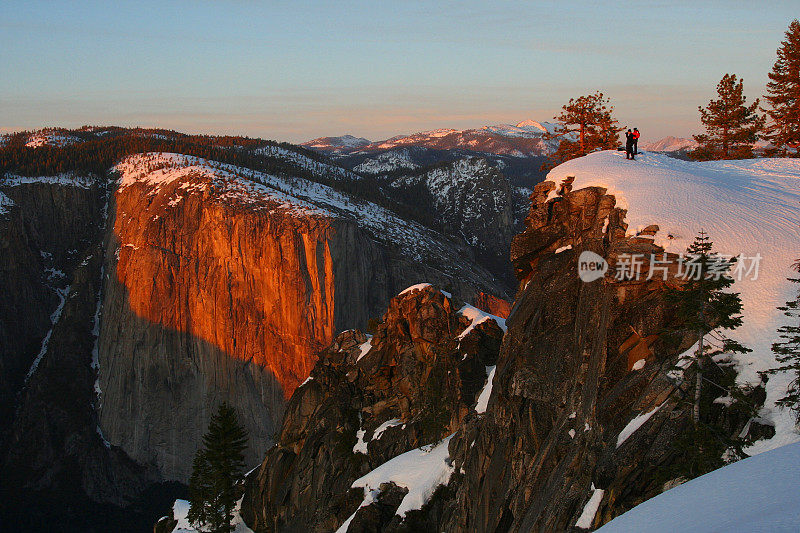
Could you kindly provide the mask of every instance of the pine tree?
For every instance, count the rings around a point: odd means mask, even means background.
[[[217,412],[211,419],[208,432],[203,436],[203,446],[196,454],[189,486],[190,508],[188,515],[189,522],[199,528],[205,528],[214,533],[220,533],[232,531],[231,523],[233,510],[237,499],[237,481],[241,478],[244,465],[243,453],[247,447],[247,431],[238,424],[235,410],[223,402]]]
[[[695,332],[698,337],[698,348],[694,358],[696,369],[696,382],[694,395],[692,419],[696,427],[700,422],[700,409],[703,381],[703,368],[712,356],[722,353],[743,353],[751,351],[737,342],[722,335],[719,331],[737,329],[742,323],[741,311],[742,305],[739,293],[724,292],[735,282],[727,273],[735,263],[735,258],[723,257],[712,250],[713,244],[705,231],[701,231],[692,244],[688,247],[686,256],[688,260],[684,264],[686,280],[683,286],[668,292],[667,299],[676,305],[677,314],[685,329]],[[717,347],[708,342],[709,334],[716,329]]]
[[[797,422],[800,422],[800,292],[797,298],[778,308],[783,311],[785,315],[793,319],[793,324],[780,327],[778,330],[780,341],[773,344],[773,351],[780,366],[765,373],[772,374],[786,372],[794,372],[794,378],[789,385],[786,395],[777,401],[777,405],[794,410]],[[800,271],[800,260],[794,264],[795,270]],[[800,283],[800,278],[790,278],[791,282]]]
[[[693,136],[700,146],[691,153],[692,157],[702,160],[719,159],[739,159],[754,157],[752,148],[765,124],[765,118],[757,113],[759,102],[758,98],[750,105],[746,105],[746,98],[743,93],[743,80],[737,80],[737,75],[725,74],[717,86],[718,99],[710,101],[707,108],[698,107],[706,133]]]
[[[713,244],[707,234],[702,230],[687,250],[684,264],[685,284],[667,293],[667,299],[675,305],[682,329],[694,332],[698,338],[698,347],[691,360],[696,370],[694,392],[690,400],[692,407],[692,424],[688,429],[676,437],[670,445],[676,460],[665,462],[659,469],[657,477],[661,482],[677,479],[690,479],[711,471],[733,461],[747,457],[742,448],[751,442],[750,436],[730,435],[730,429],[712,419],[711,407],[714,398],[723,390],[733,400],[727,410],[738,413],[736,418],[751,419],[757,411],[748,396],[749,388],[736,385],[736,374],[729,365],[716,364],[716,356],[751,351],[738,343],[728,338],[720,331],[735,329],[743,322],[740,313],[742,305],[738,294],[724,291],[735,281],[727,274],[735,263],[735,259],[721,256],[713,251]],[[704,381],[711,387],[703,387]]]
[[[610,99],[605,98],[603,93],[599,91],[593,94],[570,99],[568,103],[562,107],[562,111],[560,115],[554,118],[560,123],[552,133],[548,133],[543,136],[545,140],[560,139],[558,149],[549,157],[550,161],[542,167],[551,168],[565,161],[585,155],[596,150],[609,149],[615,149],[618,144],[618,136],[621,129],[613,116],[613,108],[610,104]]]
[[[790,23],[784,40],[777,51],[777,59],[769,75],[770,80],[767,85],[767,94],[764,98],[771,108],[765,110],[770,120],[767,129],[766,138],[770,140],[777,154],[788,155],[790,148],[794,150],[793,157],[800,157],[800,22],[796,19]]]

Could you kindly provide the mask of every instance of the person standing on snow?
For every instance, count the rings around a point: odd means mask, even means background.
[[[640,135],[638,128],[634,128],[632,133],[633,137],[633,153],[634,155],[638,155],[638,142]]]
[[[626,140],[625,149],[626,155],[626,159],[634,160],[635,159],[633,151],[634,144],[634,140],[633,133],[629,128],[625,134]]]

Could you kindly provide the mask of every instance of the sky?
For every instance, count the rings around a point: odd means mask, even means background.
[[[241,0],[133,2],[50,2],[1,0],[0,5],[0,132],[55,126],[108,125],[160,127],[193,133],[236,134],[293,142],[347,133],[375,140],[436,128],[467,128],[526,120],[549,121],[570,98],[600,90],[610,98],[621,126],[640,128],[643,141],[700,132],[697,108],[714,96],[716,84],[727,71],[743,77],[748,100],[762,95],[777,49],[791,20],[800,16],[797,0],[756,3],[749,1],[506,1],[274,2]]]

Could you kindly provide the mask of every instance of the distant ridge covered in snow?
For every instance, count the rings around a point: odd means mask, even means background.
[[[461,130],[455,129],[440,129],[396,136],[382,141],[372,142],[346,135],[341,137],[325,137],[302,143],[305,147],[322,151],[340,154],[365,153],[381,151],[404,147],[422,147],[443,150],[459,149],[519,157],[527,157],[547,155],[557,147],[557,141],[542,139],[545,133],[554,131],[556,125],[548,122],[539,122],[532,120],[526,120],[515,124],[501,124]]]
[[[667,136],[657,141],[643,144],[639,148],[646,151],[656,151],[667,152],[686,151],[695,149],[698,145],[698,143],[692,139],[683,138],[671,136]]]
[[[351,151],[368,145],[372,142],[368,139],[347,135],[332,137],[323,137],[312,140],[302,144],[302,146],[324,152],[333,152],[335,153]]]

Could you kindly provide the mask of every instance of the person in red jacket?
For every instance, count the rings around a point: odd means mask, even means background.
[[[638,155],[638,142],[640,135],[638,128],[634,128],[633,131],[633,155]]]

